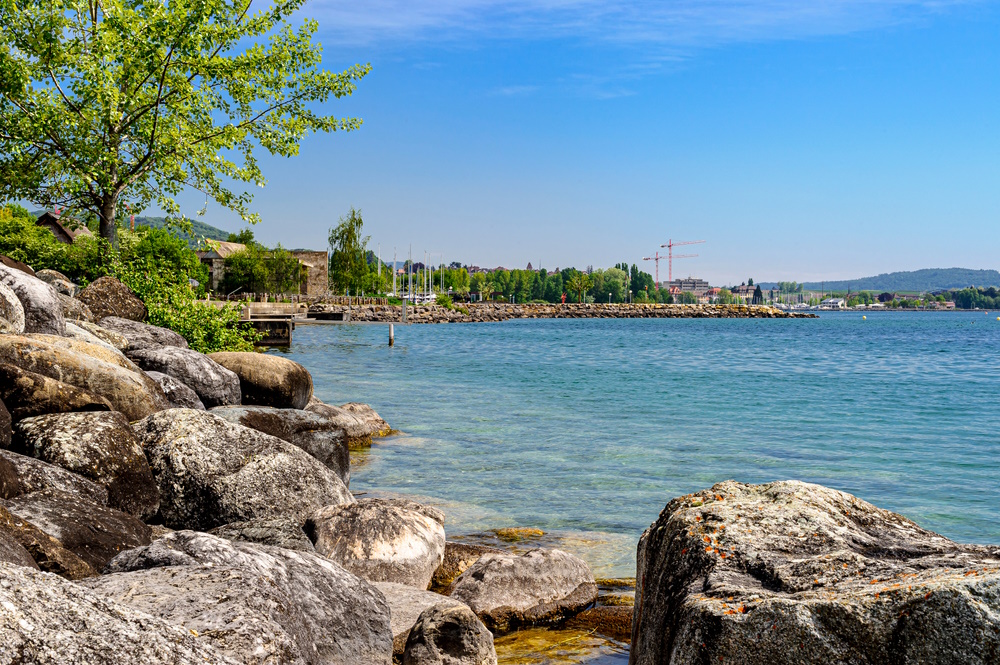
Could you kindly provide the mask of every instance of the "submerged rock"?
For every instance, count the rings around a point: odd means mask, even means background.
[[[427,609],[420,614],[410,632],[403,651],[402,665],[497,665],[497,657],[491,633],[469,608],[460,604],[451,605],[441,603]]]
[[[101,327],[122,336],[127,342],[128,349],[138,349],[163,346],[171,346],[181,348],[188,348],[188,343],[182,336],[171,330],[141,322],[115,316],[106,316],[99,321]]]
[[[390,610],[391,628],[393,639],[393,654],[398,657],[402,656],[410,632],[420,615],[426,610],[438,605],[448,608],[463,608],[471,612],[464,604],[440,594],[393,582],[372,582],[373,586],[383,594]]]
[[[327,506],[315,512],[306,523],[306,531],[314,543],[317,552],[335,561],[350,571],[370,581],[395,582],[427,590],[433,575],[443,560],[445,540],[444,515],[438,510],[404,499],[362,499],[349,505]]]
[[[263,518],[278,518],[302,522],[320,507],[333,504],[352,503],[354,498],[336,474],[297,447],[279,439],[229,422],[208,412],[186,409],[171,409],[153,415],[134,425],[160,489],[160,511],[166,526],[172,528],[205,530],[231,523]]]
[[[337,425],[314,413],[302,410],[255,406],[241,406],[239,407],[217,407],[212,409],[212,413],[232,422],[275,436],[300,448],[337,473],[345,485],[349,485],[350,473],[350,455],[344,431]]]
[[[728,662],[733,663],[965,663],[976,664],[997,663],[1000,653],[1000,547],[962,545],[925,530],[904,517],[830,488],[793,481],[756,485],[726,481],[703,491],[672,500],[642,537],[638,549],[637,588],[631,662],[637,664]]]
[[[343,407],[326,404],[313,397],[304,409],[323,417],[344,430],[350,448],[359,448],[371,445],[373,437],[387,435],[391,430],[385,422],[368,405],[353,405],[356,407],[365,406],[371,413],[359,413],[355,412]]]
[[[206,407],[240,404],[240,380],[235,374],[213,361],[208,357],[194,350],[172,346],[160,346],[135,349],[129,348],[128,355],[142,370],[161,372],[173,377],[193,390]]]
[[[50,285],[36,277],[27,274],[19,270],[0,265],[0,283],[9,287],[16,295],[23,309],[25,332],[42,333],[57,335],[63,335],[65,322],[57,291]]]
[[[15,292],[6,284],[0,281],[0,334],[23,334],[25,327],[25,315],[23,307]]]
[[[183,628],[100,597],[92,591],[56,576],[9,564],[0,563],[0,648],[0,662],[6,664],[43,665],[117,665],[139,663],[146,665],[235,665],[242,661],[230,659]]]
[[[108,564],[105,573],[119,573],[168,566],[223,566],[259,576],[290,600],[283,611],[272,616],[293,638],[305,662],[326,665],[388,665],[391,661],[391,639],[389,609],[382,595],[370,585],[329,560],[312,553],[230,541],[207,534],[188,531],[178,531],[163,537],[148,546],[122,553]]]
[[[21,420],[17,425],[17,450],[86,477],[107,488],[107,505],[142,519],[152,518],[159,509],[159,492],[142,448],[125,417],[119,412],[87,412],[81,413],[49,414]]]
[[[597,599],[598,590],[591,571],[585,562],[574,555],[558,550],[534,549],[522,555],[510,554],[485,554],[456,579],[449,591],[450,596],[467,604],[494,633],[503,633],[521,626],[558,623],[580,612]]]
[[[147,315],[146,305],[129,288],[114,277],[106,276],[98,279],[87,286],[76,297],[89,307],[98,321],[110,316],[118,317],[135,321],[144,321]]]
[[[260,519],[241,522],[235,522],[212,529],[209,533],[230,540],[268,545],[293,550],[315,552],[313,544],[306,535],[298,521],[294,521],[283,519]]]
[[[489,553],[503,553],[503,550],[487,546],[447,541],[445,545],[444,557],[442,563],[435,572],[430,587],[435,590],[446,590],[455,579],[482,556]]]
[[[300,364],[285,358],[260,353],[238,352],[220,352],[211,354],[210,358],[238,375],[242,394],[242,403],[280,408],[304,409],[313,393],[313,384],[311,374]]]
[[[147,371],[147,375],[159,384],[170,404],[172,408],[186,408],[205,411],[206,408],[195,391],[177,379],[169,375],[154,371]]]

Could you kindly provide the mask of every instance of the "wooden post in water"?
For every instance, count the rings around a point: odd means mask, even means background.
[[[389,327],[389,347],[394,347],[394,324],[390,322]]]

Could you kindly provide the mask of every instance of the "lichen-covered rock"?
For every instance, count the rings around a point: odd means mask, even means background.
[[[66,337],[90,344],[104,347],[115,354],[124,355],[118,348],[92,333],[88,330],[78,325],[80,323],[66,320]]]
[[[99,569],[120,552],[150,543],[151,533],[149,527],[130,515],[84,499],[79,496],[55,490],[43,490],[18,496],[5,502],[8,510],[14,515],[36,526],[93,567]]]
[[[145,373],[160,385],[172,408],[187,408],[199,410],[207,410],[196,392],[180,381],[173,377],[163,373],[154,371],[149,371]]]
[[[284,519],[260,519],[241,522],[230,523],[213,529],[208,533],[230,540],[268,545],[293,550],[315,552],[315,548],[298,522]]]
[[[101,505],[107,505],[107,492],[106,488],[70,471],[34,458],[7,450],[0,450],[0,459],[12,469],[17,478],[17,490],[2,498],[12,498],[19,495],[49,489],[57,490],[78,496]]]
[[[16,542],[28,555],[39,569],[56,574],[71,580],[77,580],[98,575],[94,568],[74,553],[67,549],[57,540],[37,527],[0,506],[0,532],[10,541]]]
[[[120,412],[85,412],[77,413],[49,414],[21,420],[16,427],[16,450],[90,479],[107,489],[107,505],[144,520],[155,516],[159,507],[159,491],[141,447],[129,423]]]
[[[238,375],[242,394],[242,404],[248,404],[293,409],[304,409],[313,393],[313,383],[310,373],[300,364],[285,358],[261,353],[237,352],[221,352],[210,354],[212,359]]]
[[[426,590],[434,573],[443,560],[445,542],[444,517],[442,511],[407,500],[371,498],[347,505],[331,505],[318,510],[309,518],[305,528],[319,553],[335,561],[353,573],[371,581],[397,582]]]
[[[14,335],[0,335],[0,363],[8,363],[28,372],[34,372],[73,386],[106,399],[114,409],[123,413],[131,420],[138,420],[170,406],[159,386],[143,373],[130,370],[122,366],[43,339],[36,339]],[[75,340],[65,339],[68,344],[84,344]],[[103,347],[85,345],[105,352]],[[51,386],[42,388],[50,390]]]
[[[0,663],[7,665],[119,665],[127,664],[160,665],[236,665],[242,661],[230,659],[183,628],[103,598],[82,586],[53,575],[9,564],[0,563]]]
[[[426,610],[437,605],[453,608],[469,608],[460,602],[437,593],[394,582],[373,582],[372,585],[382,593],[390,610],[394,657],[401,657],[410,632],[420,615]]]
[[[172,346],[180,348],[188,348],[188,343],[182,336],[172,330],[124,318],[113,316],[100,319],[101,327],[121,335],[127,342],[128,348],[135,349],[164,346]]]
[[[323,417],[344,430],[349,447],[353,449],[365,447],[371,445],[373,437],[383,436],[391,432],[389,425],[368,406],[355,404],[340,406],[328,405],[313,397],[304,409]],[[366,406],[368,410],[362,414],[359,406]],[[357,411],[347,410],[346,406],[353,406]]]
[[[63,335],[65,331],[63,314],[57,291],[42,280],[15,269],[0,264],[0,284],[5,284],[15,293],[23,308],[24,318],[24,331],[57,335]]]
[[[36,373],[25,371],[11,364],[0,362],[0,397],[9,408],[11,416],[14,421],[37,415],[57,412],[111,410],[111,404],[105,399],[89,392]]]
[[[23,493],[23,488],[15,466],[6,457],[0,456],[0,500],[8,499]]]
[[[307,629],[298,616],[288,614],[286,609],[296,603],[286,592],[253,572],[227,566],[188,565],[152,568],[138,571],[105,575],[80,583],[100,596],[152,615],[189,630],[204,642],[246,665],[304,665],[308,662],[298,644],[307,641]]]
[[[134,425],[160,489],[160,511],[167,527],[206,530],[229,523],[261,518],[282,518],[301,522],[323,505],[350,503],[355,499],[336,474],[297,447],[274,437],[229,422],[208,412],[186,409],[172,409],[152,415]]]
[[[294,409],[281,409],[259,406],[242,406],[238,407],[219,407],[212,409],[212,413],[232,422],[272,435],[299,447],[337,473],[346,485],[349,485],[350,473],[350,455],[344,432],[339,426],[312,412]]]
[[[144,321],[147,315],[146,305],[129,288],[114,277],[106,276],[96,280],[83,289],[76,297],[90,308],[96,320],[100,321],[106,317],[113,316],[138,321]]]
[[[89,321],[76,321],[77,325],[93,335],[101,339],[120,351],[124,352],[128,348],[129,344],[128,340],[121,334],[105,327]]]
[[[173,377],[194,390],[204,405],[208,407],[240,404],[241,395],[239,378],[232,372],[216,363],[207,356],[190,349],[171,346],[148,347],[135,349],[130,346],[127,352],[128,356],[144,370],[160,372]]]
[[[533,549],[520,556],[511,553],[485,554],[456,579],[447,594],[467,604],[495,634],[507,632],[521,626],[557,623],[578,613],[596,600],[598,592],[592,573],[585,562],[572,554],[557,549]]]
[[[25,315],[23,307],[19,299],[14,291],[6,284],[0,281],[0,334],[23,334],[25,327]]]
[[[102,341],[95,343],[88,340],[78,338],[68,332],[65,336],[58,336],[43,334],[25,334],[24,337],[31,340],[41,342],[79,354],[88,356],[117,366],[137,374],[142,375],[139,367],[113,346]]]
[[[315,554],[241,542],[233,542],[207,534],[188,531],[178,531],[163,537],[148,546],[122,553],[108,564],[104,572],[109,574],[169,566],[225,566],[256,575],[265,580],[291,600],[284,611],[273,618],[295,638],[301,653],[308,663],[319,665],[390,665],[392,652],[389,609],[382,595],[370,585],[329,560]]]
[[[458,576],[485,554],[492,553],[504,553],[499,549],[487,546],[446,541],[443,561],[434,574],[430,587],[434,590],[446,590]]]
[[[63,274],[55,270],[49,269],[36,270],[35,276],[39,279],[49,284],[59,293],[70,297],[74,296],[79,287]]]
[[[740,664],[853,663],[956,663],[983,664],[1000,662],[1000,547],[962,545],[925,530],[903,517],[833,489],[794,481],[755,485],[726,481],[703,491],[673,499],[639,542],[631,663],[646,664],[727,662]]]
[[[12,534],[0,528],[0,564],[5,563],[37,569],[39,568],[28,552],[17,540]]]
[[[64,318],[66,321],[83,322],[93,322],[94,316],[87,305],[75,298],[73,298],[62,293],[58,293],[58,298],[61,304]]]
[[[461,605],[438,604],[423,611],[419,616],[409,633],[402,657],[402,665],[497,665],[497,657],[493,641],[493,635],[467,606]]]

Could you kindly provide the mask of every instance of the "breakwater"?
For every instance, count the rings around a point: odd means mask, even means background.
[[[557,319],[704,318],[815,318],[814,314],[787,312],[767,305],[665,304],[632,304],[576,303],[556,304],[536,303],[520,304],[498,303],[479,303],[451,309],[436,305],[406,306],[406,323],[421,323],[499,322],[514,319]],[[309,316],[318,319],[350,320],[356,322],[401,322],[403,313],[401,306],[379,305],[349,306],[337,303],[315,303],[309,307]]]

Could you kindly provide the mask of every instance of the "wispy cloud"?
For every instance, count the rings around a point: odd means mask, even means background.
[[[497,96],[511,97],[528,95],[538,90],[540,86],[534,85],[512,85],[493,89],[490,94]]]
[[[323,30],[342,43],[401,42],[432,40],[579,38],[685,50],[725,43],[843,34],[915,20],[977,0],[632,0],[372,0],[312,0],[306,11],[322,20]]]

